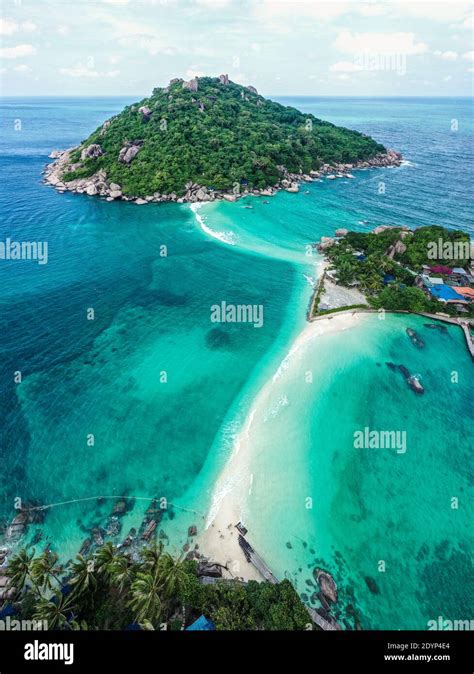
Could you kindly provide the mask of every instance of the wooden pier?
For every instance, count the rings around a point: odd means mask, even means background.
[[[264,579],[273,584],[277,584],[278,580],[270,570],[264,561],[255,551],[242,534],[239,534],[238,541],[241,548],[247,561],[253,565],[257,569]]]
[[[261,557],[255,551],[248,541],[244,538],[243,534],[239,534],[238,541],[241,548],[247,561],[254,566],[265,580],[273,584],[277,584],[279,582]],[[333,621],[329,621],[322,617],[316,610],[305,605],[311,620],[323,630],[326,631],[337,631],[341,630],[340,625],[333,618]]]
[[[319,626],[322,630],[327,631],[341,631],[341,627],[334,619],[334,622],[330,622],[325,619],[314,609],[310,607],[305,606],[313,622]]]

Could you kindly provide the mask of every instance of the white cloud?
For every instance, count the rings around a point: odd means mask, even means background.
[[[36,49],[33,45],[29,44],[21,44],[14,47],[5,47],[0,50],[0,57],[8,59],[13,59],[15,58],[33,55],[36,53]]]
[[[463,59],[471,61],[474,61],[474,51],[469,51],[463,54]]]
[[[254,16],[265,21],[278,18],[302,18],[309,17],[313,19],[323,21],[333,19],[351,10],[351,4],[355,7],[355,3],[332,0],[331,2],[318,0],[299,0],[297,3],[293,0],[263,0],[254,5]]]
[[[348,74],[344,73],[337,76],[338,79],[342,80],[346,80],[350,79],[350,76]]]
[[[126,37],[122,37],[118,39],[118,44],[124,48],[141,49],[148,52],[152,56],[159,54],[169,55],[172,56],[178,54],[178,49],[165,43],[160,39],[149,36],[143,36],[139,37],[135,36],[130,36]]]
[[[10,35],[14,33],[18,30],[18,24],[12,20],[5,18],[0,18],[0,35]]]
[[[414,33],[403,32],[393,33],[353,33],[346,30],[340,32],[336,38],[335,45],[341,52],[354,54],[358,53],[397,54],[411,55],[425,53],[428,49],[427,45],[422,42],[416,42]]]
[[[366,4],[362,3],[357,9],[358,13],[364,16],[369,17],[376,16],[380,16],[384,14],[387,8],[387,5]]]
[[[444,60],[450,61],[454,61],[457,60],[458,56],[457,52],[451,51],[447,51],[443,52],[438,50],[434,52],[434,54]]]
[[[244,73],[237,73],[229,75],[229,79],[233,82],[239,84],[244,85],[248,82],[247,77]]]
[[[230,4],[230,0],[195,0],[197,5],[212,8],[222,8],[227,6]]]
[[[452,76],[450,75],[448,75],[443,78],[443,81],[448,82],[452,79]]]
[[[115,77],[121,72],[118,70],[114,70],[101,72],[89,67],[85,64],[81,63],[77,63],[76,65],[70,68],[60,68],[59,73],[68,77],[81,78]]]
[[[36,32],[37,30],[37,25],[30,21],[27,21],[20,24],[20,30],[24,32],[31,33]]]
[[[32,72],[32,69],[28,66],[24,64],[19,64],[13,68],[16,72],[27,73]]]
[[[469,16],[464,20],[462,24],[462,28],[468,29],[472,30],[474,27],[474,18],[473,16]]]
[[[70,29],[68,25],[67,25],[62,24],[57,27],[56,31],[59,35],[64,36],[69,34]]]
[[[329,70],[333,72],[354,72],[363,70],[362,66],[348,61],[341,61],[343,62],[338,62],[330,66]]]
[[[195,77],[203,77],[204,73],[201,71],[196,69],[195,67],[191,66],[191,67],[187,69],[185,73],[185,77],[189,79],[193,79]]]
[[[470,13],[471,9],[470,3],[459,0],[448,2],[428,0],[400,0],[397,2],[387,3],[387,7],[391,7],[391,13],[398,16],[419,18],[444,23],[449,23],[462,20]]]
[[[11,35],[18,32],[24,32],[29,33],[36,32],[37,28],[36,24],[30,21],[19,23],[11,19],[5,18],[0,18],[0,35]]]

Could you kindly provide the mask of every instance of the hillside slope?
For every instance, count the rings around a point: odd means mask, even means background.
[[[305,174],[320,169],[324,164],[357,163],[386,153],[385,148],[368,136],[337,126],[260,96],[253,87],[245,87],[231,82],[224,74],[218,78],[204,77],[186,82],[180,79],[172,80],[167,87],[155,89],[150,97],[130,106],[98,128],[78,147],[61,156],[54,177],[63,182],[65,188],[78,191],[89,186],[85,180],[93,176],[113,187],[114,196],[143,197],[154,194],[184,196],[192,184],[213,191],[235,191],[242,185],[249,189],[259,189],[278,185],[280,180],[288,174]],[[96,192],[102,194],[100,184]],[[95,192],[92,186],[88,193]]]

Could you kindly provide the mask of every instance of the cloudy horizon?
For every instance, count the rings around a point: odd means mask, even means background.
[[[378,0],[371,2],[302,0],[291,2],[280,0],[86,0],[5,0],[0,24],[2,96],[48,96],[149,95],[155,86],[164,86],[172,77],[215,76],[226,72],[234,82],[254,85],[263,95],[347,96],[471,96],[474,66],[472,5],[465,2],[419,2]]]

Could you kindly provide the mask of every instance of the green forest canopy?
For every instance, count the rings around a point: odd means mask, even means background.
[[[278,165],[293,173],[315,171],[324,163],[349,163],[370,158],[386,148],[364,134],[339,127],[293,108],[268,100],[247,88],[231,82],[226,85],[220,83],[218,78],[204,77],[198,80],[198,92],[185,89],[180,79],[166,88],[156,88],[150,97],[127,107],[111,120],[104,133],[101,126],[90,135],[72,155],[72,162],[80,162],[80,150],[97,142],[105,153],[97,159],[85,159],[78,168],[62,176],[65,181],[93,175],[100,167],[107,171],[107,179],[120,185],[124,194],[131,196],[147,196],[155,192],[183,194],[189,181],[218,190],[227,190],[246,181],[250,187],[262,188],[276,183],[281,177]],[[119,153],[124,144],[135,140],[143,142],[139,153],[129,165],[117,161]],[[147,106],[152,112],[148,117],[139,112],[140,106]]]

